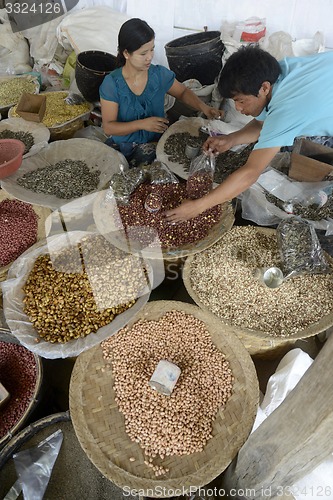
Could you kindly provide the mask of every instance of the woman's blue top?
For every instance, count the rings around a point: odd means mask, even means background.
[[[118,68],[107,75],[104,79],[100,87],[100,97],[106,100],[115,102],[119,105],[117,122],[128,122],[142,119],[153,116],[164,117],[164,101],[165,95],[174,83],[175,75],[172,71],[160,65],[150,65],[148,72],[148,80],[145,88],[141,95],[134,94],[128,86],[122,74],[122,68]],[[111,136],[116,144],[127,142],[144,143],[156,141],[160,138],[161,134],[156,133],[142,130],[123,136]]]

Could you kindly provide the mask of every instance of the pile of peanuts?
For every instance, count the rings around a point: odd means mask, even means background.
[[[12,262],[28,248],[35,243],[37,239],[38,217],[30,204],[17,200],[6,199],[0,202],[0,266],[6,266]]]
[[[232,393],[233,377],[230,365],[224,354],[217,349],[204,322],[194,316],[183,311],[171,310],[156,320],[139,320],[130,327],[126,327],[102,343],[103,356],[106,361],[111,362],[114,379],[114,388],[119,409],[124,416],[126,431],[131,440],[138,443],[143,449],[148,458],[147,463],[151,464],[153,459],[158,456],[162,459],[172,455],[186,455],[202,451],[206,443],[212,436],[212,425],[220,409],[224,408]],[[154,391],[149,385],[149,381],[160,359],[170,360],[182,370],[171,396],[164,396]],[[155,474],[160,475],[167,472],[165,468],[153,464]]]
[[[101,235],[92,235],[82,239],[78,246],[74,245],[54,255],[42,254],[36,260],[23,288],[24,294],[24,310],[40,337],[47,341],[64,343],[70,340],[79,338],[95,332],[100,328],[108,324],[118,315],[130,308],[136,301],[147,284],[146,274],[141,259],[116,248]]]
[[[137,239],[141,244],[149,246],[152,242],[156,241],[156,235],[162,248],[177,248],[183,245],[193,243],[201,240],[207,236],[211,228],[220,221],[222,210],[219,205],[207,210],[189,221],[186,221],[175,224],[170,224],[165,217],[164,212],[179,205],[182,201],[188,197],[186,190],[186,182],[182,183],[172,183],[151,185],[147,183],[140,184],[136,190],[132,193],[129,205],[121,205],[118,207],[122,225],[126,228],[130,227],[133,235],[133,226],[138,229],[135,233]],[[150,193],[158,194],[162,201],[162,205],[159,211],[151,213],[145,209],[145,201]]]
[[[24,414],[28,407],[32,399],[36,385],[37,373],[36,361],[33,354],[24,347],[14,343],[0,341],[0,381],[9,393],[11,398],[0,408],[0,438],[6,435],[17,423]]]

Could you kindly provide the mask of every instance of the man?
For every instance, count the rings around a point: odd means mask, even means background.
[[[297,58],[286,58],[279,62],[267,52],[257,47],[250,46],[241,48],[229,57],[220,75],[218,88],[222,97],[233,99],[237,110],[246,115],[252,115],[254,119],[237,132],[218,137],[210,137],[203,146],[207,153],[217,154],[228,150],[234,145],[257,142],[246,163],[229,176],[224,182],[201,198],[196,200],[187,200],[178,207],[166,212],[166,217],[171,223],[191,219],[209,208],[232,199],[247,189],[252,185],[283,146],[291,146],[295,138],[301,136],[333,136],[333,63],[333,51]]]

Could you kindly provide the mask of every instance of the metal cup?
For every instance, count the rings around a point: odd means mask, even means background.
[[[192,159],[196,157],[198,155],[200,148],[199,146],[192,146],[188,144],[187,144],[185,148],[185,156],[186,154],[187,158]]]
[[[261,283],[268,287],[272,289],[277,288],[283,283],[284,279],[283,273],[281,269],[277,267],[273,266],[268,268],[257,268],[254,272],[254,277],[258,279]]]

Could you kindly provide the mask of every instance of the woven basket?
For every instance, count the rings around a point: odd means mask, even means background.
[[[35,359],[36,365],[36,381],[32,397],[27,408],[26,409],[20,419],[18,419],[11,429],[9,433],[0,438],[0,450],[12,437],[12,436],[20,430],[26,421],[28,417],[32,412],[36,406],[39,401],[38,397],[41,389],[42,384],[43,372],[43,367],[41,359],[37,354],[33,354]],[[0,333],[0,341],[5,342],[20,344],[20,343],[9,331],[7,333],[1,330]]]
[[[97,346],[79,356],[73,370],[70,385],[70,410],[75,431],[82,447],[96,467],[108,478],[120,487],[127,487],[142,490],[149,496],[170,497],[177,488],[199,487],[208,483],[222,472],[231,462],[247,438],[252,428],[257,409],[259,393],[257,375],[250,357],[240,341],[210,313],[201,310],[197,306],[175,301],[158,301],[148,303],[129,325],[140,319],[148,320],[157,319],[170,310],[180,310],[193,315],[204,322],[212,337],[213,342],[226,356],[234,377],[233,393],[223,411],[219,411],[216,419],[213,424],[213,436],[208,442],[202,452],[184,456],[171,456],[163,460],[163,466],[169,468],[168,474],[162,479],[157,479],[151,469],[144,464],[144,453],[137,443],[131,441],[125,431],[123,415],[118,410],[112,385],[113,379],[110,364],[103,359],[101,346]],[[131,456],[136,461],[130,461]]]
[[[115,246],[127,252],[136,253],[143,253],[145,257],[150,258],[175,262],[180,260],[189,255],[201,252],[214,244],[222,237],[224,233],[230,230],[234,223],[234,212],[231,201],[223,204],[221,218],[209,231],[206,237],[198,241],[180,246],[176,248],[170,248],[162,249],[159,247],[154,248],[144,247],[139,241],[131,240],[127,237],[124,230],[118,230],[113,221],[112,206],[105,203],[105,190],[96,197],[93,208],[93,215],[96,226],[99,232]]]
[[[269,335],[263,332],[233,326],[230,322],[219,317],[219,319],[223,325],[228,325],[228,328],[240,339],[251,356],[256,356],[267,359],[273,359],[285,353],[293,347],[297,340],[308,338],[326,330],[333,325],[333,314],[330,314],[314,324],[297,333],[286,337]],[[201,300],[193,288],[191,282],[191,268],[193,261],[193,257],[189,256],[186,260],[183,269],[183,281],[187,291],[195,303],[203,310],[211,312],[209,308]],[[270,234],[276,231],[268,228],[257,227],[255,230]],[[331,257],[327,256],[328,260]]]
[[[84,122],[88,119],[93,108],[93,104],[89,104],[89,110],[86,112],[78,116],[59,125],[51,126],[48,127],[50,134],[50,141],[63,140],[67,139],[72,138],[75,132],[80,129],[84,127]],[[43,93],[46,97],[51,94],[63,94],[66,96],[70,93],[66,91],[56,91],[54,92],[47,92]],[[12,118],[17,116],[14,106],[8,111],[8,117]]]

